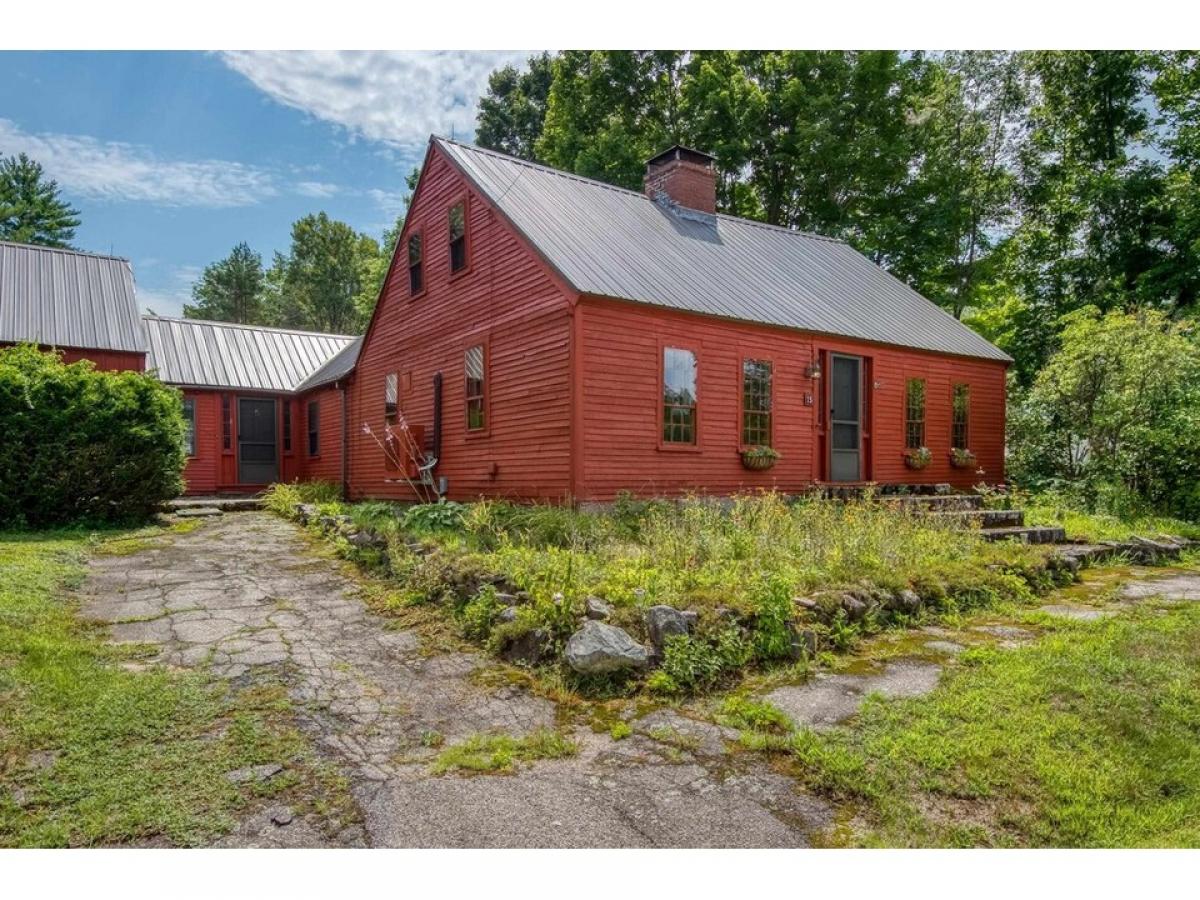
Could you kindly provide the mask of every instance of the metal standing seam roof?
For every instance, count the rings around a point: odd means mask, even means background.
[[[436,136],[432,139],[578,292],[711,315],[958,355],[1010,361],[1008,355],[842,241],[723,215],[711,215],[653,201],[645,195]]]
[[[47,346],[143,353],[146,347],[141,318],[137,307],[131,265],[126,259],[61,249],[5,242],[0,242],[0,343],[31,342]]]
[[[147,369],[156,370],[161,380],[174,385],[282,392],[294,392],[308,378],[357,340],[353,337],[199,320],[146,316],[144,321],[149,347]]]
[[[296,388],[296,392],[301,392],[337,381],[352,372],[356,364],[363,342],[363,336],[355,338]]]

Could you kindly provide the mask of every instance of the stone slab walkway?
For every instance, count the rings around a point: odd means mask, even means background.
[[[428,763],[437,752],[422,746],[422,734],[436,730],[448,745],[478,732],[502,731],[517,735],[556,724],[555,704],[512,686],[486,688],[472,674],[491,663],[476,653],[422,654],[420,637],[368,612],[357,595],[357,584],[337,563],[314,554],[296,526],[264,513],[246,512],[205,520],[194,530],[130,555],[95,558],[83,591],[83,615],[108,626],[113,640],[158,645],[157,664],[207,669],[242,685],[269,678],[286,684],[316,749],[345,774],[362,815],[363,829],[332,837],[313,816],[277,824],[278,811],[256,809],[222,844],[228,846],[290,846],[355,845],[417,847],[715,846],[800,847],[832,824],[832,812],[757,758],[724,754],[721,730],[692,720],[633,722],[635,733],[621,742],[583,728],[574,729],[582,751],[573,758],[538,763],[513,775],[431,776]],[[664,728],[672,734],[700,730],[682,749],[661,739]]]
[[[766,694],[764,698],[789,715],[795,723],[816,730],[826,730],[844,722],[857,713],[868,695],[875,693],[887,699],[918,697],[930,692],[936,687],[942,668],[940,664],[910,660],[899,660],[886,664],[878,673],[860,674],[818,674],[804,684],[783,686]]]

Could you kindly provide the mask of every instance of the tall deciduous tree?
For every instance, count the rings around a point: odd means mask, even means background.
[[[358,233],[346,223],[331,219],[325,212],[299,219],[292,227],[292,242],[289,256],[276,260],[281,269],[281,292],[285,302],[281,312],[285,325],[335,333],[353,333],[361,325],[361,312],[358,299],[363,287],[367,261],[379,255],[378,243],[372,238]]]
[[[78,211],[62,199],[56,182],[45,177],[43,167],[25,154],[0,159],[0,240],[10,241],[54,247],[69,247],[80,221]]]
[[[183,310],[185,317],[248,324],[264,324],[264,303],[265,277],[261,256],[251,250],[247,243],[241,242],[235,246],[227,257],[206,267],[200,278],[192,287],[193,304],[185,304]]]
[[[1055,349],[1061,316],[1089,304],[1105,311],[1153,301],[1157,291],[1146,276],[1158,267],[1161,250],[1158,239],[1168,225],[1162,204],[1163,174],[1161,166],[1141,152],[1147,144],[1149,119],[1145,103],[1150,55],[1134,51],[1037,51],[1022,57],[1036,92],[1028,119],[1029,139],[1022,151],[1019,169],[1021,223],[1013,234],[1008,277],[1021,295],[1014,331],[1018,375],[1027,382]]]
[[[553,60],[547,51],[539,55],[530,57],[525,70],[509,65],[495,71],[489,76],[487,94],[480,99],[477,117],[476,140],[479,145],[529,160],[537,160],[536,145],[541,136],[553,74]]]
[[[535,147],[538,158],[550,165],[633,189],[641,189],[645,161],[671,144],[687,140],[682,114],[682,82],[687,54],[681,51],[565,51],[555,60],[543,131]]]
[[[948,53],[930,70],[929,91],[918,99],[910,122],[917,148],[916,176],[903,197],[897,233],[888,241],[887,254],[891,270],[957,317],[988,304],[998,262],[992,251],[1016,221],[1013,209],[1016,185],[1012,170],[1019,144],[1027,91],[1017,55],[1010,52],[970,51]]]

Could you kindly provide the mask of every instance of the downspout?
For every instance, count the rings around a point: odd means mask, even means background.
[[[345,381],[339,381],[338,386],[341,397],[342,427],[341,456],[341,491],[343,501],[349,501],[349,416],[347,392]]]
[[[432,441],[431,454],[436,461],[434,468],[436,470],[440,466],[442,437],[442,397],[443,373],[439,371],[434,374],[433,381],[433,404]],[[440,496],[446,492],[439,479],[434,485],[436,493]]]

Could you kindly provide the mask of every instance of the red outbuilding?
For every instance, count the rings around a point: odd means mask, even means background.
[[[461,143],[432,138],[403,232],[363,344],[349,390],[349,494],[407,499],[432,489],[457,500],[483,496],[549,500],[609,500],[625,489],[641,494],[724,493],[761,487],[794,492],[819,483],[951,483],[961,487],[1003,479],[1006,354],[841,241],[716,214],[713,158],[679,146],[647,162],[646,193],[629,191]],[[395,446],[416,446],[415,460],[398,459],[380,439],[390,433]]]
[[[11,242],[0,242],[0,347],[20,343],[32,343],[61,353],[67,363],[90,359],[99,369],[143,371],[145,367],[146,345],[136,300],[132,269],[128,259]]]

